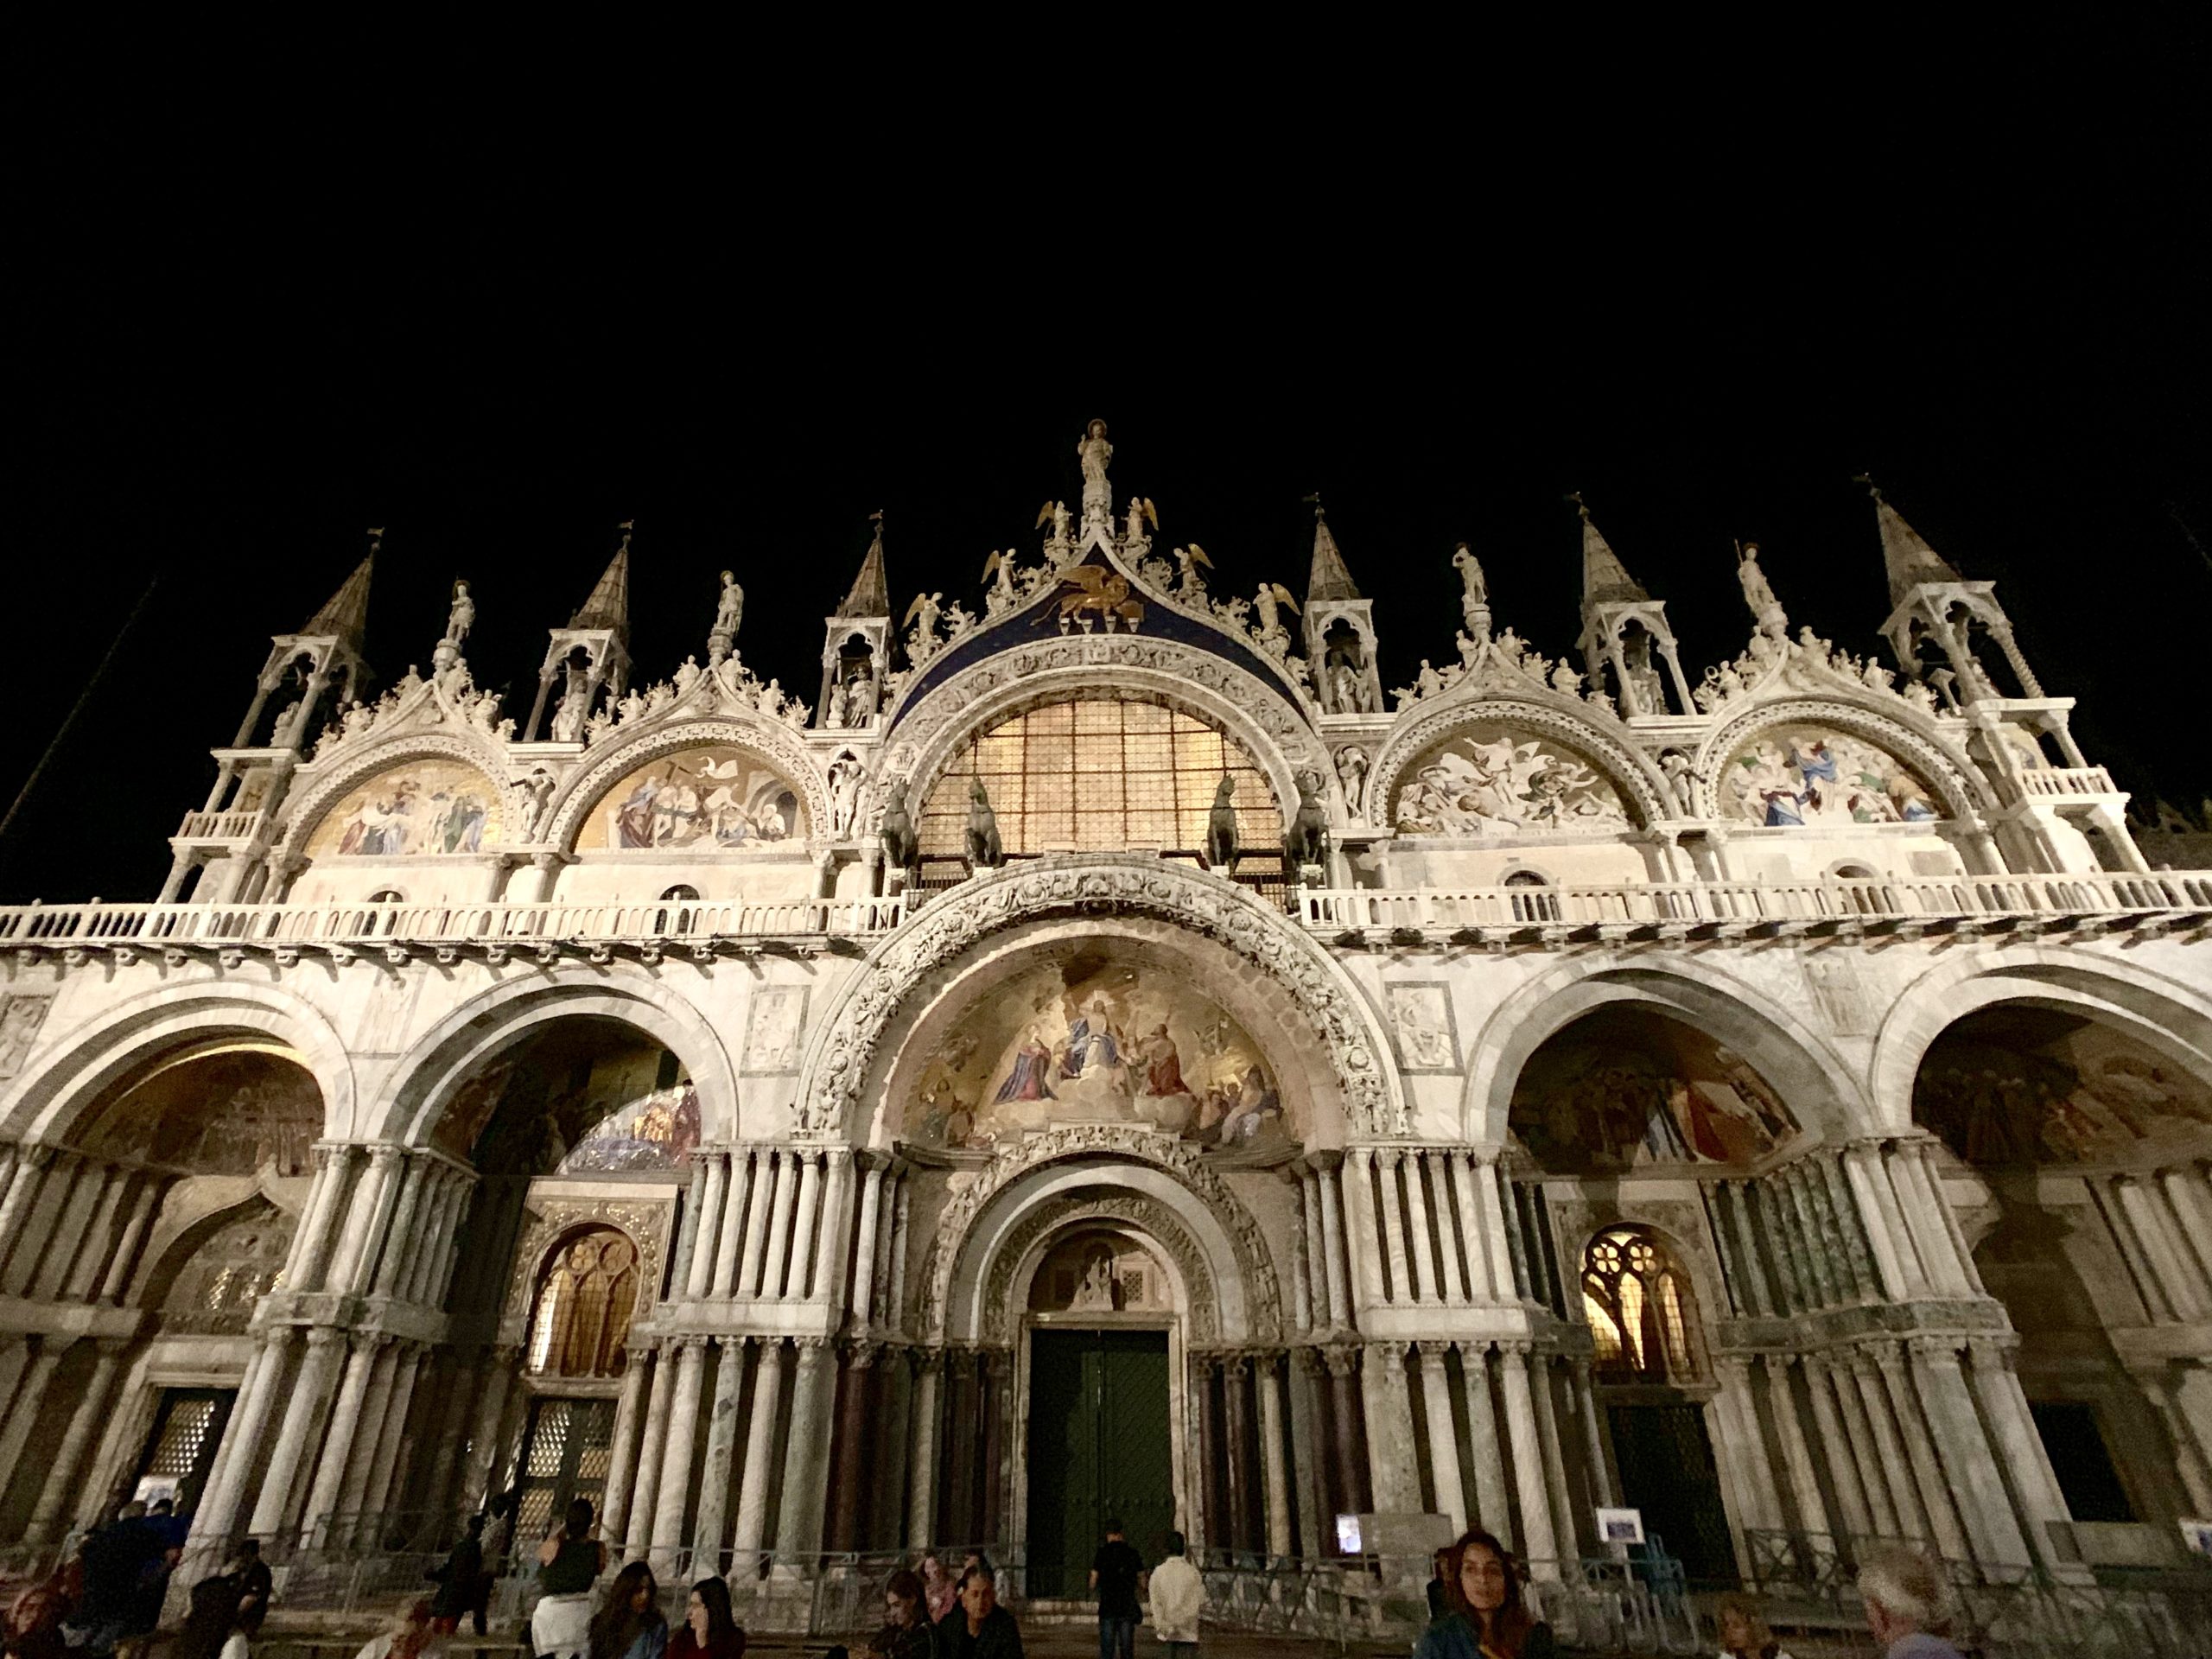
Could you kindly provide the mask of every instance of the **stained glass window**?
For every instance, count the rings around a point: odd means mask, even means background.
[[[1585,1254],[1582,1287],[1585,1313],[1593,1335],[1598,1375],[1615,1382],[1663,1382],[1694,1379],[1699,1369],[1691,1337],[1693,1324],[1689,1288],[1681,1270],[1656,1238],[1637,1228],[1622,1227],[1605,1230],[1592,1239]]]
[[[527,1366],[534,1373],[575,1377],[620,1376],[626,1369],[628,1331],[639,1290],[638,1252],[627,1236],[613,1228],[594,1227],[572,1236],[554,1253],[543,1274],[532,1323]]]
[[[1079,851],[1119,850],[1136,845],[1189,851],[1205,847],[1208,814],[1224,773],[1234,778],[1240,844],[1251,850],[1280,847],[1283,820],[1268,782],[1239,744],[1193,717],[1155,703],[1114,699],[1090,699],[1052,704],[1013,717],[974,739],[950,762],[931,791],[916,825],[923,854],[946,856],[963,853],[973,782],[982,780],[994,808],[1004,849],[1010,854],[1071,846]]]

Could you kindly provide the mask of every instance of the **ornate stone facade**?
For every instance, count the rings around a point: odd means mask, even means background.
[[[251,1528],[282,1550],[382,1536],[361,1517],[453,1517],[513,1489],[531,1526],[582,1492],[627,1552],[777,1586],[832,1553],[979,1542],[1049,1575],[1070,1500],[1061,1465],[1029,1444],[1071,1341],[1125,1382],[1128,1421],[1166,1442],[1158,1510],[1210,1550],[1323,1558],[1342,1512],[1429,1512],[1509,1535],[1548,1578],[1602,1548],[1595,1507],[1637,1506],[1700,1579],[1732,1579],[1814,1541],[1912,1536],[1988,1579],[2161,1560],[2212,1493],[2212,876],[2145,869],[2110,780],[2074,747],[2064,700],[2029,682],[1987,584],[1964,584],[1879,503],[1904,677],[1800,631],[1751,565],[1751,641],[1691,688],[1663,613],[1585,517],[1582,671],[1503,628],[1467,550],[1465,624],[1383,711],[1371,607],[1319,518],[1306,605],[1269,581],[1256,604],[1207,594],[1202,549],[1153,547],[1154,504],[1114,504],[1102,425],[1084,443],[1082,521],[1048,504],[1039,556],[995,553],[975,607],[925,595],[899,660],[880,532],[828,633],[812,709],[744,664],[732,576],[696,658],[657,685],[629,684],[625,550],[549,652],[536,728],[521,738],[461,658],[475,604],[381,702],[354,702],[366,565],[302,633],[282,636],[159,902],[0,912],[0,1535],[50,1542],[142,1484],[175,1412],[219,1402],[177,1479],[203,1547]],[[1292,852],[1185,789],[1191,733],[1309,814]],[[918,847],[910,818],[954,764],[982,866]],[[1171,709],[1181,723],[1096,718],[1117,701]],[[1013,717],[1069,705],[1064,733]]]

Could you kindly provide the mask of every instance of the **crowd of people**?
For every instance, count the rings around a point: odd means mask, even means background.
[[[670,1630],[655,1573],[644,1560],[625,1564],[600,1591],[611,1561],[590,1502],[577,1498],[537,1552],[539,1596],[526,1632],[532,1659],[743,1659],[747,1642],[724,1579],[706,1577],[691,1585],[681,1626]],[[86,1537],[69,1565],[20,1592],[7,1609],[4,1649],[10,1659],[122,1659],[156,1631],[184,1544],[184,1524],[166,1504],[132,1504]],[[1427,1626],[1414,1649],[1414,1659],[1552,1659],[1560,1649],[1551,1630],[1529,1603],[1524,1569],[1497,1536],[1477,1526],[1436,1554]],[[867,1645],[869,1659],[1023,1659],[1022,1635],[1014,1613],[999,1601],[998,1572],[981,1553],[967,1554],[956,1573],[932,1551],[893,1572],[884,1586],[884,1620]],[[1195,1659],[1207,1591],[1179,1532],[1166,1534],[1161,1561],[1151,1567],[1111,1520],[1088,1576],[1097,1611],[1099,1659],[1135,1659],[1137,1628],[1147,1613],[1166,1659]],[[1948,1588],[1936,1564],[1910,1551],[1890,1551],[1871,1557],[1858,1579],[1869,1629],[1886,1659],[1961,1659],[1945,1634]],[[253,1539],[238,1542],[215,1572],[196,1581],[167,1659],[244,1659],[270,1610],[274,1578]],[[483,1636],[493,1576],[480,1515],[435,1572],[435,1594],[412,1601],[355,1659],[423,1659],[467,1618]],[[1750,1599],[1725,1596],[1714,1608],[1719,1659],[1789,1659]],[[848,1659],[846,1649],[831,1648],[824,1659]]]

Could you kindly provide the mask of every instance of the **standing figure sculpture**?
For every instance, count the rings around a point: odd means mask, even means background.
[[[591,682],[588,666],[572,663],[566,668],[566,686],[551,722],[551,737],[555,742],[575,742],[582,740],[591,696]]]
[[[1755,543],[1739,544],[1738,550],[1738,575],[1745,601],[1752,613],[1759,633],[1779,641],[1787,636],[1788,617],[1758,563],[1758,545]]]
[[[1452,561],[1459,572],[1463,583],[1462,607],[1465,632],[1478,642],[1489,638],[1491,613],[1487,601],[1486,582],[1481,566],[1466,543],[1459,543]]]
[[[473,626],[476,612],[467,582],[458,579],[454,584],[448,618],[444,640],[458,647],[464,642]]]
[[[1106,471],[1114,450],[1107,439],[1107,423],[1102,419],[1093,419],[1087,426],[1085,435],[1079,442],[1076,451],[1084,480],[1082,496],[1083,517],[1086,526],[1096,521],[1102,528],[1110,528],[1111,492]]]
[[[965,836],[967,858],[972,868],[998,868],[1004,861],[1001,838],[983,781],[978,777],[971,784],[971,802]]]
[[[830,767],[827,779],[832,834],[839,839],[849,839],[855,832],[865,772],[860,762],[850,754],[840,756]]]
[[[726,570],[720,573],[721,586],[715,617],[709,633],[709,653],[710,664],[717,664],[728,657],[734,648],[734,640],[741,625],[744,603],[744,591],[731,571]]]
[[[1364,751],[1354,746],[1347,746],[1336,753],[1335,765],[1348,816],[1355,818],[1360,816],[1364,784],[1370,762]]]
[[[1233,775],[1224,774],[1209,811],[1205,855],[1209,867],[1232,876],[1239,858],[1236,816],[1233,800],[1235,784]]]

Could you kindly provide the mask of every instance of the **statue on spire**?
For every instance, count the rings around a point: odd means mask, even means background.
[[[1740,542],[1738,545],[1738,575],[1746,604],[1752,613],[1759,633],[1778,642],[1787,638],[1788,617],[1758,563],[1758,543]]]
[[[1107,439],[1107,423],[1102,419],[1090,420],[1076,451],[1083,474],[1082,510],[1086,528],[1095,522],[1110,532],[1112,495],[1106,472],[1114,449]]]
[[[1466,635],[1478,643],[1488,640],[1491,619],[1487,600],[1486,582],[1481,565],[1467,543],[1459,543],[1452,562],[1463,581],[1463,616]]]
[[[744,603],[744,592],[732,571],[723,570],[720,575],[721,587],[715,618],[709,634],[709,666],[718,665],[732,653],[735,635],[741,625]]]
[[[464,643],[473,626],[477,613],[467,580],[457,580],[453,586],[448,619],[443,641],[457,647]]]

